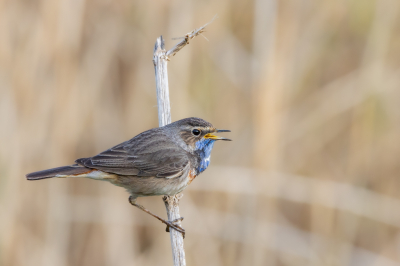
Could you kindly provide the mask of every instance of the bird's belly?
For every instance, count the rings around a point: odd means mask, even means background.
[[[173,195],[177,194],[181,192],[192,182],[195,177],[195,173],[193,169],[187,174],[179,177],[173,178],[145,177],[129,176],[118,176],[118,180],[113,184],[123,187],[128,190],[131,195],[139,197],[151,196],[162,195]]]

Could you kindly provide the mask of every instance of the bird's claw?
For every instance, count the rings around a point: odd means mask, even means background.
[[[177,231],[182,233],[183,238],[185,238],[185,229],[184,229],[179,225],[175,223],[182,221],[184,218],[183,216],[172,221],[166,221],[165,224],[167,225],[166,230],[166,232],[170,232],[170,230],[169,228],[171,227]]]

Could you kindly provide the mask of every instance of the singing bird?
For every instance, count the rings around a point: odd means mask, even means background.
[[[74,164],[31,173],[26,175],[28,180],[37,180],[49,178],[83,177],[98,180],[107,181],[117,186],[123,187],[130,193],[129,202],[135,206],[155,217],[167,225],[167,232],[170,226],[184,235],[185,230],[173,221],[167,221],[152,213],[136,202],[138,197],[161,195],[174,195],[181,192],[201,173],[209,166],[211,153],[215,141],[220,140],[230,141],[230,139],[214,135],[220,132],[230,132],[230,130],[218,130],[211,123],[199,118],[192,117],[177,121],[162,127],[154,128],[144,132],[93,157],[77,159]]]

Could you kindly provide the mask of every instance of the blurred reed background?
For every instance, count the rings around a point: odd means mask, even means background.
[[[400,2],[396,0],[301,1],[253,0],[211,1],[175,0],[171,1],[81,0],[2,0],[0,6],[0,266],[33,265],[49,266],[90,265],[172,265],[169,237],[163,224],[129,205],[126,192],[107,183],[81,179],[59,179],[29,182],[24,178],[25,173],[72,163],[77,158],[91,156],[157,125],[157,113],[152,52],[156,38],[163,33],[168,49],[186,33],[218,16],[204,34],[208,39],[197,37],[168,63],[173,120],[194,116],[204,118],[220,128],[231,129],[232,143],[219,143],[215,146],[211,167],[185,190],[181,205],[187,236],[185,243],[188,265],[373,265],[400,265]],[[140,203],[162,216],[166,216],[161,197],[139,199]]]

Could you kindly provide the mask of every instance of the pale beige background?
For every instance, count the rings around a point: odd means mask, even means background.
[[[29,172],[72,163],[76,158],[91,156],[157,125],[157,114],[152,53],[155,40],[162,33],[169,48],[184,34],[218,16],[204,35],[190,42],[169,64],[170,89],[173,121],[194,115],[203,118],[220,128],[231,129],[232,143],[216,143],[210,168],[185,191],[181,209],[187,234],[185,242],[188,265],[341,265],[400,265],[400,2],[396,0],[302,1],[291,0],[213,1],[176,0],[172,1],[83,0],[1,0],[0,7],[0,266],[35,265],[47,266],[114,265],[172,265],[169,238],[162,224],[128,204],[126,192],[109,184],[90,180],[66,179],[27,182],[24,175]],[[160,196],[138,201],[165,218],[165,212]]]

